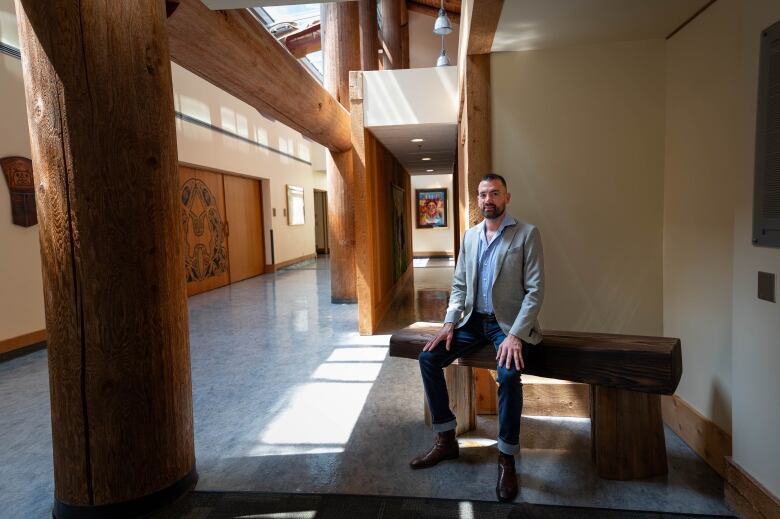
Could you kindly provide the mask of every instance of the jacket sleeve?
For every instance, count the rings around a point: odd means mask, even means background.
[[[524,274],[525,295],[519,312],[510,330],[511,334],[522,339],[528,338],[535,324],[542,305],[544,294],[544,271],[542,243],[540,233],[535,226],[527,236],[524,246]]]
[[[449,302],[444,322],[457,324],[460,320],[465,307],[466,289],[466,262],[465,258],[468,253],[466,250],[466,239],[465,234],[462,241],[463,246],[460,252],[454,273]]]

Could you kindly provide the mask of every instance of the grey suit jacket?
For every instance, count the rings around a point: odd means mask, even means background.
[[[504,333],[514,335],[526,342],[537,345],[542,339],[542,332],[537,319],[543,301],[544,289],[544,273],[542,243],[539,230],[531,224],[518,221],[513,225],[509,225],[504,229],[497,253],[495,270],[492,288],[492,302],[497,321]],[[451,295],[445,321],[455,323],[460,327],[468,321],[473,311],[477,288],[477,254],[479,242],[479,234],[484,232],[484,221],[465,232],[453,280]]]

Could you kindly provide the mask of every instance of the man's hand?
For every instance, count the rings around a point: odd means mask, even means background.
[[[442,340],[446,340],[446,348],[448,352],[451,347],[451,341],[453,337],[454,333],[454,323],[445,323],[442,327],[432,339],[424,346],[423,351],[430,351],[436,347]]]
[[[513,360],[518,371],[524,368],[524,362],[522,354],[522,343],[520,339],[512,334],[508,334],[504,340],[500,345],[498,349],[496,358],[499,366],[503,366],[507,369],[511,369]]]

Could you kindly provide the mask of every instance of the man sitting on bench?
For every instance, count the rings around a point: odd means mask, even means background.
[[[496,174],[487,174],[478,185],[478,206],[485,220],[465,232],[453,279],[451,295],[443,327],[425,346],[419,357],[423,383],[432,417],[432,428],[437,434],[434,446],[426,453],[412,460],[410,466],[417,469],[430,467],[443,460],[457,458],[459,451],[455,435],[456,419],[449,407],[449,400],[443,369],[456,359],[492,341],[497,350],[498,412],[499,425],[498,446],[499,451],[496,493],[500,502],[513,501],[518,491],[514,457],[519,450],[520,421],[523,402],[521,372],[524,367],[523,352],[529,344],[537,344],[543,339],[537,318],[542,304],[544,288],[544,273],[541,237],[536,226],[518,221],[505,211],[511,197],[504,178]]]

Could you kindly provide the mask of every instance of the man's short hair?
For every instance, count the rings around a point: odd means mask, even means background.
[[[507,184],[507,183],[504,177],[498,174],[492,173],[488,173],[481,178],[480,182],[483,181],[488,181],[499,180],[503,185],[505,189],[508,189]]]

